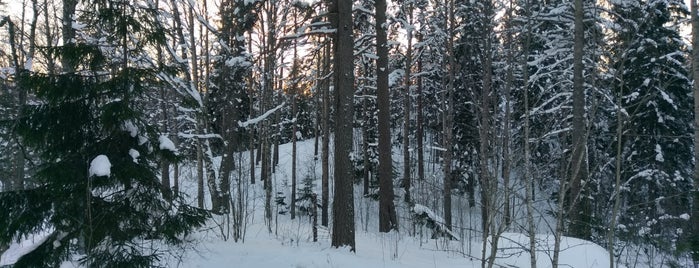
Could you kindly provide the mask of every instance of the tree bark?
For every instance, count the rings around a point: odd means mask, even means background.
[[[418,180],[423,183],[425,178],[424,159],[424,129],[423,98],[423,82],[422,75],[417,77],[417,109],[416,128],[417,162]],[[418,58],[417,65],[418,73],[421,73],[423,70],[423,63],[421,58]],[[422,42],[421,35],[418,34],[418,42]]]
[[[334,154],[335,179],[333,210],[332,247],[338,247],[349,246],[351,251],[355,252],[355,230],[353,184],[353,173],[349,156],[352,149],[352,133],[354,80],[353,69],[353,48],[354,44],[352,33],[353,28],[352,15],[352,1],[340,0],[334,0],[330,12],[334,17],[332,23],[336,31],[334,46],[335,62],[334,66],[335,86],[335,121],[336,127],[335,131]]]
[[[583,17],[584,13],[582,0],[575,0],[574,13],[575,18],[574,35],[573,72],[573,121],[572,138],[573,146],[572,150],[570,186],[569,207],[569,217],[571,221],[570,233],[575,237],[583,239],[589,239],[591,234],[590,226],[586,218],[585,200],[582,182],[587,180],[588,170],[587,152],[586,145],[587,130],[585,122],[585,98],[583,70],[583,54],[584,40]]]
[[[694,157],[695,161],[694,166],[694,172],[693,176],[694,184],[692,199],[693,200],[690,223],[691,221],[692,230],[691,247],[692,257],[696,267],[699,267],[699,164],[696,163],[699,161],[699,79],[699,48],[699,22],[699,18],[696,0],[690,0],[691,12],[692,38],[692,73],[694,81],[693,85],[694,109]]]
[[[614,191],[612,194],[614,197],[614,203],[612,212],[610,225],[608,228],[608,234],[607,234],[610,268],[614,268],[615,263],[614,258],[614,247],[615,235],[617,219],[620,208],[621,198],[620,199],[621,191],[621,175],[622,153],[623,124],[624,124],[622,116],[622,91],[619,91],[617,98],[616,111],[617,115],[616,142],[615,171],[615,180]],[[624,81],[623,76],[618,76],[621,79],[619,88],[624,88]],[[624,70],[624,62],[622,61],[620,70]]]
[[[406,62],[405,71],[404,108],[404,119],[403,142],[403,186],[405,191],[405,195],[404,199],[406,203],[411,203],[411,177],[410,136],[409,134],[411,130],[410,124],[411,116],[411,84],[412,52],[412,3],[407,8],[408,17],[406,22],[410,25],[406,25],[407,37]]]
[[[74,42],[75,34],[75,30],[72,26],[73,21],[73,17],[78,1],[76,0],[64,0],[62,7],[62,40],[64,46]],[[63,57],[61,62],[63,69],[63,71],[69,73],[75,71],[75,66],[65,57]]]
[[[291,192],[290,209],[291,219],[295,219],[296,215],[296,204],[295,206],[296,198],[297,176],[296,170],[297,166],[297,122],[297,102],[296,100],[297,96],[298,70],[297,47],[297,43],[294,39],[293,52],[293,58],[291,76],[292,81],[291,90],[292,114],[292,164],[291,173],[292,171],[291,180]],[[318,216],[314,214],[314,219]],[[314,201],[314,207],[315,205],[315,199]]]
[[[389,232],[393,229],[398,229],[395,208],[393,201],[392,161],[390,123],[390,99],[388,87],[388,53],[386,29],[384,27],[386,20],[386,0],[375,0],[376,18],[376,29],[377,65],[377,82],[378,126],[379,138],[378,143],[379,165],[379,232]]]
[[[322,95],[322,101],[323,105],[322,112],[322,146],[321,153],[322,177],[321,210],[321,225],[327,227],[329,223],[329,175],[330,177],[329,168],[329,152],[330,128],[329,123],[330,111],[329,107],[330,103],[330,97],[329,86],[330,84],[329,77],[323,78]],[[329,71],[330,69],[330,51],[331,47],[329,42],[326,42],[325,51],[323,59],[324,63],[324,70]]]
[[[369,194],[371,165],[369,155],[369,133],[368,133],[370,121],[370,116],[372,116],[367,110],[369,107],[369,102],[366,98],[362,98],[362,108],[364,119],[362,126],[362,139],[363,161],[363,194],[366,198]],[[368,95],[368,87],[363,87],[363,95],[366,96]]]
[[[524,117],[524,135],[523,139],[524,155],[523,163],[524,171],[525,195],[527,230],[527,234],[529,238],[529,243],[528,248],[530,256],[530,268],[537,268],[536,243],[536,227],[534,221],[534,213],[533,200],[534,196],[533,187],[533,181],[530,169],[530,126],[529,87],[529,74],[528,55],[530,54],[531,28],[532,26],[529,17],[526,24],[526,31],[523,46],[523,56],[521,62],[521,66],[523,74]],[[528,3],[524,8],[527,15],[531,17],[530,6]]]
[[[447,56],[448,66],[447,87],[444,96],[444,117],[443,130],[444,159],[443,168],[444,176],[443,201],[444,217],[446,228],[452,229],[452,205],[451,199],[452,165],[452,157],[453,153],[452,146],[453,112],[453,102],[455,71],[455,58],[454,51],[453,36],[450,34],[447,37]],[[454,1],[447,0],[446,3],[449,7],[447,22],[448,28],[448,32],[453,34],[454,28]]]

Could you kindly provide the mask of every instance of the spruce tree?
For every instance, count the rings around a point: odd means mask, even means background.
[[[619,79],[624,83],[618,83],[615,89],[621,97],[622,108],[626,111],[621,142],[622,148],[621,178],[623,182],[621,216],[620,221],[625,227],[620,234],[639,243],[649,243],[661,249],[673,249],[681,232],[676,231],[687,227],[685,214],[690,212],[690,199],[687,189],[691,189],[692,140],[685,136],[691,132],[692,115],[690,111],[693,104],[689,74],[685,63],[686,47],[678,31],[679,20],[686,14],[682,1],[617,1],[613,9],[619,15],[614,54],[618,59]]]
[[[60,56],[65,72],[58,74],[27,72],[16,78],[22,88],[37,99],[23,107],[23,115],[14,129],[30,149],[37,153],[39,166],[32,179],[36,184],[27,189],[0,193],[0,244],[28,237],[45,235],[30,252],[18,259],[15,267],[59,267],[64,260],[77,260],[87,267],[152,267],[163,255],[162,245],[181,245],[194,228],[203,224],[207,217],[206,212],[184,204],[180,196],[161,186],[157,172],[157,158],[166,157],[175,160],[175,151],[147,121],[145,96],[160,85],[155,75],[168,70],[160,70],[150,63],[147,49],[164,43],[164,33],[155,16],[158,10],[147,0],[136,4],[126,1],[97,0],[84,2],[74,27],[79,34],[61,46],[43,48],[49,53]]]

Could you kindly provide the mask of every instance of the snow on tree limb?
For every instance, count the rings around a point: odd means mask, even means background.
[[[263,114],[255,118],[250,119],[243,122],[238,121],[238,125],[241,127],[246,127],[253,124],[256,124],[261,121],[265,119],[272,114],[283,107],[286,103],[283,103],[278,106],[274,108],[269,110]]]

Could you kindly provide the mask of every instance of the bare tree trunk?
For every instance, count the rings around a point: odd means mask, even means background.
[[[48,0],[43,0],[44,12],[44,30],[46,46],[51,46],[53,43],[54,34],[51,31],[49,16],[49,4]],[[53,59],[47,61],[47,71],[49,74],[53,74],[57,71],[56,66],[56,64]],[[55,13],[53,14],[56,15]],[[55,12],[55,8],[54,11]]]
[[[362,98],[362,109],[364,118],[364,122],[362,125],[362,138],[363,160],[363,194],[365,197],[369,195],[370,173],[369,145],[369,133],[368,133],[370,121],[369,119],[371,115],[367,110],[369,107],[367,98]],[[368,87],[363,87],[363,94],[364,96],[368,95]]]
[[[491,38],[492,24],[490,20],[492,13],[492,2],[484,3],[485,7],[484,26],[482,38],[483,38],[483,48],[482,57],[483,67],[482,88],[480,96],[479,155],[479,177],[481,188],[481,206],[483,238],[483,258],[482,267],[486,267],[486,261],[489,268],[492,267],[495,258],[494,253],[497,248],[499,238],[499,234],[496,230],[495,214],[497,211],[497,198],[498,184],[496,179],[490,169],[490,165],[495,165],[492,160],[493,151],[492,147],[494,131],[491,115],[491,95],[493,94],[492,81],[492,49]],[[486,259],[486,247],[489,235],[491,238],[491,256]]]
[[[444,120],[443,129],[444,135],[443,139],[444,149],[444,187],[443,191],[444,213],[445,224],[447,228],[452,229],[452,224],[451,183],[453,179],[452,176],[452,154],[453,156],[452,143],[453,115],[453,102],[455,71],[455,59],[454,51],[453,36],[450,34],[447,37],[447,54],[448,68],[447,87],[444,98]],[[454,1],[446,0],[449,10],[447,25],[449,33],[453,33],[454,29]]]
[[[614,204],[612,212],[610,225],[608,228],[607,240],[608,238],[608,249],[610,265],[610,268],[614,268],[615,262],[614,258],[615,254],[614,253],[615,235],[617,219],[620,208],[621,198],[620,199],[621,179],[622,149],[622,134],[624,122],[622,116],[622,92],[619,90],[617,98],[616,110],[617,116],[616,143],[615,170],[615,182],[614,191],[612,194],[614,197]],[[623,76],[619,76],[620,82],[620,88],[625,88]],[[624,61],[622,61],[620,70],[624,70]]]
[[[328,227],[328,221],[329,215],[328,211],[329,203],[329,146],[330,134],[329,127],[330,108],[329,110],[330,100],[330,96],[329,87],[330,83],[329,78],[326,77],[323,81],[322,92],[323,103],[322,122],[322,151],[321,155],[322,167],[322,186],[321,207],[322,211],[321,224],[323,226]],[[329,71],[330,69],[330,43],[327,41],[325,48],[325,56],[323,57],[324,65],[324,70]]]
[[[404,110],[404,119],[403,142],[403,186],[405,190],[405,202],[410,203],[411,199],[410,193],[411,185],[410,137],[409,133],[411,130],[410,124],[411,110],[411,79],[412,57],[412,3],[407,8],[408,21],[406,22],[410,25],[406,25],[407,37],[406,64],[405,71]]]
[[[161,129],[162,135],[167,135],[168,130],[169,126],[169,120],[167,102],[168,95],[165,88],[161,88],[161,111],[162,119],[161,117],[162,122]],[[161,168],[161,180],[162,188],[165,189],[165,193],[169,192],[171,187],[170,180],[170,165],[169,160],[163,157],[160,164]],[[161,58],[160,62],[163,62]]]
[[[315,91],[313,95],[314,102],[317,109],[314,111],[316,115],[314,119],[314,160],[318,160],[319,155],[321,128],[322,121],[321,119],[322,115],[321,102],[322,101],[321,97],[322,93]],[[322,90],[324,73],[328,69],[324,69],[324,60],[325,56],[324,51],[320,47],[318,54],[319,55],[315,62],[316,66],[316,89]],[[322,46],[321,40],[323,39],[319,38],[318,45]]]
[[[529,143],[530,135],[530,116],[528,95],[529,77],[527,69],[528,68],[526,58],[523,67],[525,73],[524,78],[524,87],[525,91],[524,96],[525,117],[524,128],[524,161],[525,191],[525,200],[527,212],[527,230],[529,238],[530,265],[532,268],[536,268],[536,227],[534,221],[534,213],[533,200],[534,196],[533,189],[533,181],[530,169],[530,147]]]
[[[203,139],[199,138],[196,138],[197,160],[197,199],[199,208],[205,208],[204,201],[204,150]],[[208,82],[208,70],[207,66],[209,65],[209,43],[208,34],[204,34],[203,25],[200,25],[199,30],[201,36],[203,36],[203,43],[205,54],[203,67],[206,71],[206,76],[204,80]],[[199,82],[198,59],[193,56],[193,82],[196,87],[197,91],[200,94],[208,92],[208,83],[205,83],[203,90],[199,87]],[[196,116],[196,134],[202,134],[205,128],[202,126],[204,123],[201,113],[205,110],[201,109]],[[208,20],[208,6],[205,0],[203,3],[203,10],[204,18]],[[194,20],[193,15],[190,20]]]
[[[524,155],[523,165],[524,169],[525,196],[527,228],[527,232],[529,237],[529,243],[528,248],[530,255],[530,268],[537,268],[536,243],[536,227],[534,221],[534,213],[533,200],[534,196],[533,187],[533,181],[530,169],[530,126],[529,87],[529,73],[528,56],[530,52],[531,32],[531,21],[527,17],[526,32],[523,45],[523,55],[521,65],[523,76],[524,113],[524,135],[523,139]],[[525,14],[530,15],[530,7],[528,3],[525,7]]]
[[[295,219],[296,215],[296,204],[295,206],[296,199],[297,175],[296,171],[297,153],[297,102],[297,94],[298,72],[297,43],[294,39],[293,51],[292,68],[291,74],[292,84],[291,88],[292,116],[292,161],[291,192],[290,209],[291,219]],[[317,215],[314,214],[314,217],[317,218]]]
[[[377,90],[379,146],[378,144],[379,165],[379,232],[389,232],[393,229],[397,229],[397,221],[394,203],[393,202],[392,162],[390,122],[390,98],[388,90],[388,53],[386,29],[384,27],[386,20],[386,0],[375,0],[376,18],[376,43],[378,59],[377,60]]]
[[[207,140],[205,140],[205,153],[206,157],[204,162],[205,162],[206,175],[207,179],[206,178],[207,185],[209,189],[211,202],[212,204],[211,210],[219,214],[221,210],[221,191],[219,187],[216,182],[216,178],[213,163],[214,157],[211,150],[211,146]],[[207,122],[208,120],[204,121]]]
[[[63,24],[62,27],[62,39],[64,45],[70,44],[75,37],[75,30],[72,26],[73,20],[73,16],[75,13],[78,0],[63,0],[62,19]],[[61,62],[64,72],[72,72],[76,69],[72,62],[67,57],[63,57]]]
[[[355,230],[353,184],[353,174],[349,157],[352,149],[353,135],[352,127],[353,113],[353,86],[354,82],[353,67],[353,49],[354,45],[352,33],[352,1],[334,0],[329,12],[336,15],[332,20],[332,24],[336,30],[334,46],[335,62],[334,66],[335,86],[335,139],[334,144],[335,148],[334,161],[335,172],[334,177],[335,181],[333,211],[332,246],[337,247],[349,246],[351,251],[355,252]]]
[[[264,2],[264,8],[266,13],[267,25],[264,38],[264,58],[263,79],[264,85],[262,88],[262,105],[260,105],[262,111],[272,108],[272,97],[275,79],[274,77],[276,48],[276,13],[275,15],[276,8],[272,2]],[[271,205],[272,183],[271,179],[272,161],[272,153],[271,135],[272,133],[269,120],[264,120],[261,125],[261,169],[260,176],[264,183],[265,195],[265,216],[268,226],[268,230],[271,234],[272,212]]]
[[[692,228],[691,232],[692,236],[691,241],[691,251],[695,267],[699,267],[699,164],[696,162],[699,161],[699,48],[699,22],[699,18],[696,0],[690,0],[691,12],[692,38],[692,72],[694,81],[693,85],[694,109],[694,157],[695,161],[693,178],[694,182],[694,186],[692,198],[691,224]]]
[[[554,254],[552,260],[552,264],[554,268],[558,267],[561,237],[564,231],[564,226],[563,217],[569,217],[571,222],[570,230],[570,234],[579,238],[587,239],[589,226],[582,221],[581,215],[582,211],[579,209],[578,202],[581,192],[581,181],[586,179],[587,164],[586,155],[585,127],[584,116],[585,103],[582,54],[583,52],[583,9],[582,0],[574,0],[574,42],[573,65],[573,100],[572,157],[569,165],[570,178],[567,182],[563,181],[559,190],[559,201],[556,228],[554,236],[555,237]],[[567,201],[569,209],[566,211],[566,190],[570,190],[569,196]]]
[[[417,162],[418,180],[423,183],[425,179],[424,158],[424,128],[423,124],[424,119],[423,110],[423,85],[422,74],[417,79],[417,113],[416,124],[417,132],[416,130],[417,153]],[[423,70],[423,63],[421,58],[419,58],[417,63],[418,73],[421,73]],[[421,35],[418,35],[418,42],[422,42]]]
[[[575,13],[573,72],[574,77],[573,82],[573,127],[572,131],[573,145],[571,164],[571,179],[569,203],[570,201],[569,216],[571,221],[570,232],[573,236],[584,239],[589,239],[591,234],[589,225],[586,214],[588,213],[585,208],[586,198],[583,197],[582,181],[586,181],[588,173],[587,148],[585,118],[585,98],[583,70],[583,48],[584,44],[583,7],[582,0],[575,0],[574,5]]]
[[[516,65],[514,61],[514,47],[512,34],[506,34],[505,39],[507,50],[506,60],[508,68],[507,71],[505,85],[505,117],[503,126],[502,151],[503,164],[502,167],[502,172],[504,191],[504,195],[503,199],[504,203],[503,207],[504,213],[504,225],[509,226],[512,221],[512,215],[510,209],[510,178],[512,157],[511,146],[511,91],[514,81],[514,69]],[[507,18],[510,23],[513,19],[513,1],[510,0],[507,10]]]
[[[202,140],[201,138],[197,138],[196,143],[197,167],[196,165],[197,175],[197,203],[199,208],[205,208],[204,205],[204,160]],[[202,133],[200,127],[200,119],[197,119],[196,129],[197,133]]]
[[[255,142],[256,140],[256,133],[257,133],[255,125],[251,125],[247,128],[249,140],[249,158],[250,180],[250,184],[255,184],[256,178],[256,172],[255,167],[256,163],[255,156],[255,150],[257,147]],[[251,75],[247,80],[248,84],[248,100],[250,104],[249,107],[249,117],[253,117],[255,115],[254,110],[254,105],[252,105],[254,102],[255,91],[253,87],[253,79]],[[248,42],[247,52],[252,55],[252,33],[248,32]]]

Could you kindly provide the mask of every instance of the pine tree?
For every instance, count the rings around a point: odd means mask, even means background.
[[[202,225],[207,217],[207,212],[185,205],[180,197],[161,187],[157,174],[157,159],[164,157],[176,160],[174,149],[147,123],[145,94],[160,86],[155,74],[162,71],[149,64],[145,48],[161,45],[165,37],[155,15],[156,10],[149,1],[135,5],[122,1],[93,1],[84,3],[92,9],[85,9],[77,16],[85,27],[79,30],[79,35],[62,46],[45,48],[60,55],[65,72],[60,74],[32,72],[17,78],[23,87],[38,100],[23,107],[24,115],[19,121],[16,130],[30,148],[38,153],[41,164],[33,178],[37,185],[25,190],[0,193],[0,244],[47,232],[46,238],[37,243],[37,247],[18,259],[16,267],[59,267],[62,261],[78,258],[81,263],[87,266],[120,267],[151,267],[164,254],[155,245],[162,241],[166,245],[181,245],[193,228]]]

